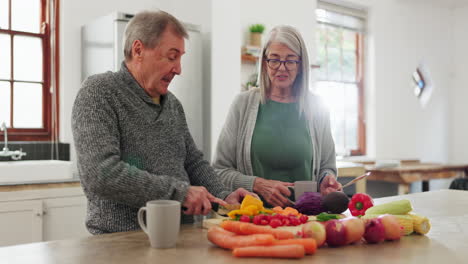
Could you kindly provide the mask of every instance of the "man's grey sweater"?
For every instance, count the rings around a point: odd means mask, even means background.
[[[137,212],[148,200],[164,199],[177,200],[183,202],[190,185],[206,187],[214,196],[224,199],[229,193],[196,146],[188,129],[182,105],[171,92],[161,98],[161,104],[155,104],[152,99],[136,81],[123,63],[120,71],[95,75],[86,80],[75,101],[72,114],[72,127],[78,161],[78,166],[81,182],[88,201],[86,226],[92,234],[126,231],[138,229]],[[188,222],[193,218],[184,216],[182,222]]]

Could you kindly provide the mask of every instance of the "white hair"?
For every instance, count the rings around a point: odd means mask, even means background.
[[[123,40],[125,60],[128,61],[132,58],[132,45],[135,40],[140,40],[143,44],[149,48],[154,48],[159,42],[162,35],[168,26],[170,26],[174,33],[177,35],[188,39],[188,34],[182,23],[169,13],[160,10],[158,11],[144,11],[137,14],[130,20],[126,27]]]
[[[308,102],[307,97],[309,86],[309,62],[307,50],[305,43],[299,32],[293,27],[285,25],[280,25],[272,29],[269,34],[268,38],[263,47],[260,59],[259,78],[259,87],[261,95],[261,99],[262,103],[265,103],[271,91],[271,82],[268,76],[267,69],[266,58],[269,48],[272,43],[281,43],[285,45],[293,51],[299,56],[301,61],[296,78],[293,84],[293,88],[292,95],[298,98],[299,108],[300,115],[304,113],[308,116],[306,109],[308,109]]]

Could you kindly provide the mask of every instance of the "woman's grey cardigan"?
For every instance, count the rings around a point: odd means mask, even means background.
[[[220,134],[217,145],[213,166],[225,184],[233,190],[242,187],[252,192],[255,178],[252,167],[251,156],[251,142],[261,98],[259,89],[254,89],[249,91],[243,92],[238,95],[231,106],[226,122]],[[308,93],[309,103],[306,107],[306,115],[309,122],[309,128],[313,145],[312,179],[320,182],[329,173],[337,175],[334,142],[331,133],[329,119],[329,115],[317,96]]]

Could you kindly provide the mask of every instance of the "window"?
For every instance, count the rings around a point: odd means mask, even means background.
[[[331,127],[336,149],[337,155],[365,155],[364,97],[363,77],[363,53],[365,16],[358,10],[347,10],[347,8],[339,7],[329,4],[320,2],[316,11],[317,19],[317,29],[316,34],[318,63],[320,67],[317,72],[316,93],[321,96],[330,111]]]
[[[58,29],[53,25],[58,25],[58,0],[0,0],[0,123],[5,122],[8,128],[8,140],[21,141],[51,140],[57,137],[58,118],[57,114],[58,98],[58,66]],[[0,139],[4,140],[1,132]]]

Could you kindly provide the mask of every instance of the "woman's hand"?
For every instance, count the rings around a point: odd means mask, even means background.
[[[254,182],[253,191],[258,194],[268,203],[273,206],[277,206],[286,207],[292,205],[288,198],[291,194],[287,186],[292,186],[295,184],[280,181],[272,180],[268,180],[261,178],[257,177]]]
[[[342,185],[336,180],[335,175],[331,174],[327,174],[320,185],[320,191],[322,195],[325,195],[329,193],[342,190]]]
[[[240,204],[245,196],[248,195],[250,195],[256,198],[260,198],[257,195],[257,194],[250,192],[242,188],[239,188],[233,192],[226,197],[224,201],[229,204]]]

